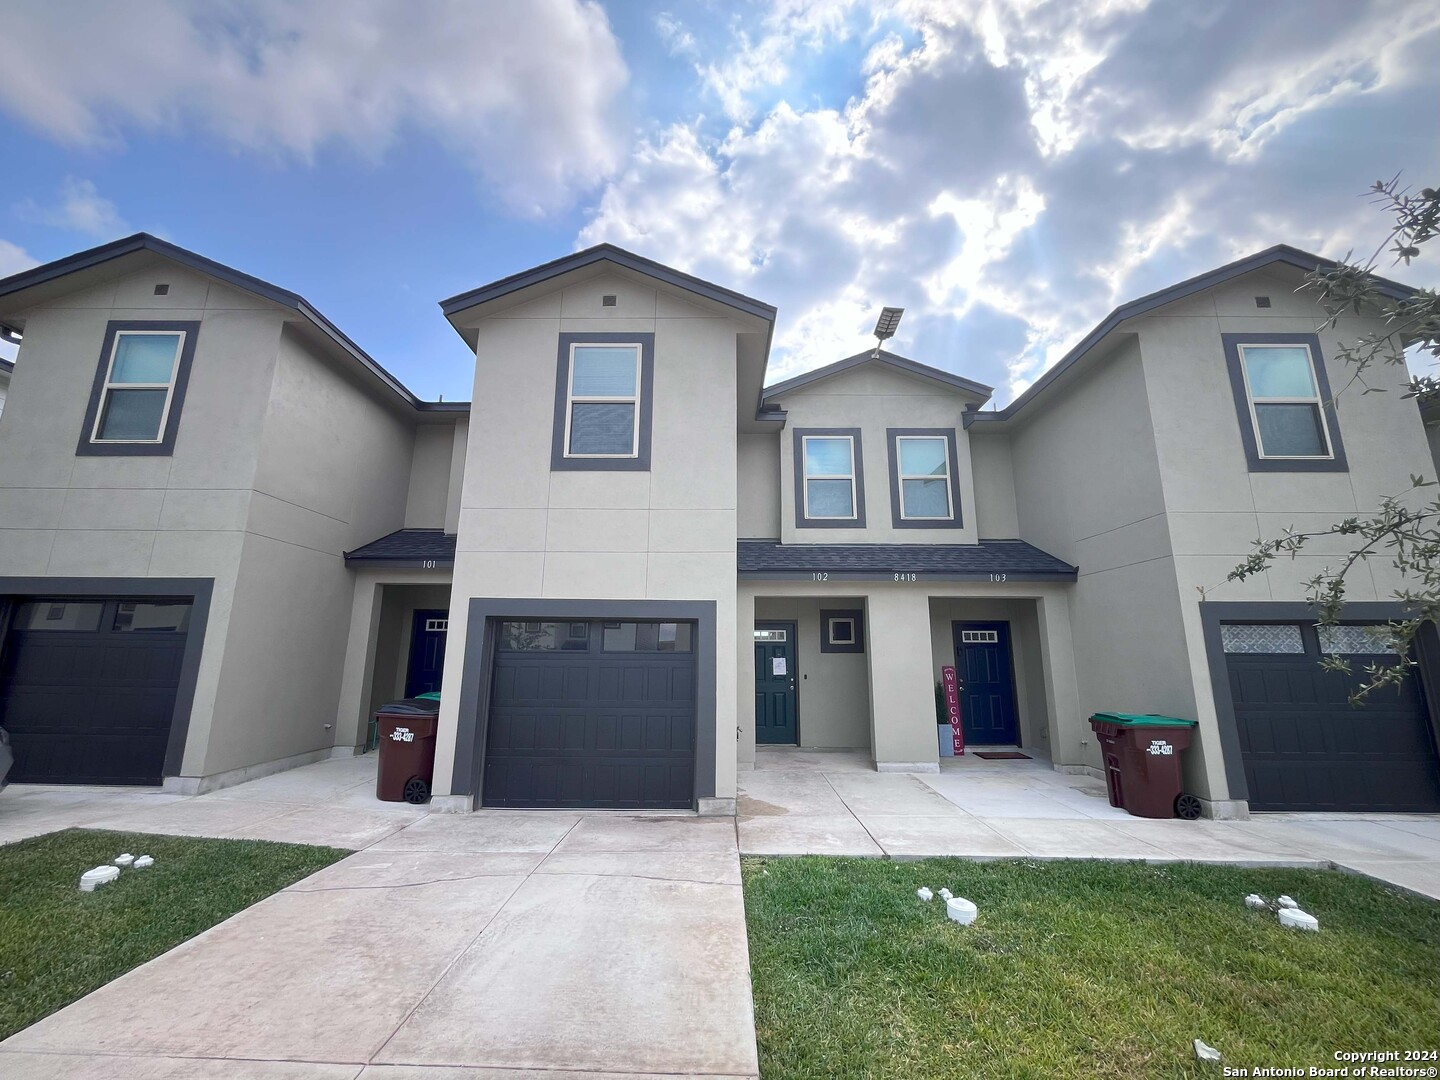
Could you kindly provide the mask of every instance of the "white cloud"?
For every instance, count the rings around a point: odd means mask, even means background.
[[[115,237],[131,231],[112,201],[101,196],[92,181],[67,177],[61,186],[57,201],[53,205],[43,206],[28,198],[15,206],[16,213],[24,220],[41,223],[101,237]]]
[[[584,245],[608,239],[776,303],[780,313],[770,378],[782,378],[860,350],[882,303],[907,307],[895,350],[996,385],[999,404],[1021,391],[1118,303],[1280,241],[1338,256],[1384,227],[1354,193],[1401,167],[1428,176],[1440,163],[1433,135],[1418,118],[1440,93],[1440,76],[1430,60],[1440,40],[1440,9],[1382,1],[1300,0],[1262,5],[1233,0],[1197,5],[1170,0],[1075,4],[1069,0],[875,0],[870,7],[778,2],[754,30],[732,24],[719,41],[671,16],[664,32],[725,107],[725,129],[703,116],[669,126],[640,144],[600,197],[578,240]],[[801,53],[843,46],[854,67],[831,82],[862,87],[846,105],[823,108],[813,85],[772,104]]]
[[[329,143],[345,144],[361,155],[379,158],[406,128],[427,132],[468,161],[512,206],[529,212],[551,208],[608,175],[619,164],[625,144],[617,102],[629,76],[604,12],[594,0],[545,0],[484,4],[455,0],[395,4],[382,0],[348,0],[342,10],[317,0],[259,0],[249,3],[191,0],[154,0],[145,4],[12,5],[6,14],[6,77],[0,81],[0,107],[58,139],[83,146],[116,142],[130,129],[176,132],[198,129],[246,150],[307,161]]]

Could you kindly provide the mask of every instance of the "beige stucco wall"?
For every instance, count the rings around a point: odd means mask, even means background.
[[[335,729],[335,710],[340,688],[354,587],[342,553],[402,526],[411,471],[413,425],[398,403],[354,384],[348,372],[289,330],[283,336],[262,433],[254,490],[204,772],[209,774],[346,744]]]
[[[1009,435],[1005,433],[975,432],[969,440],[974,488],[974,513],[977,535],[982,539],[1020,539],[1012,454]]]
[[[736,401],[736,334],[757,327],[723,309],[695,305],[641,278],[607,272],[570,275],[479,319],[475,384],[459,522],[445,679],[447,686],[460,686],[467,633],[468,600],[473,597],[713,600],[717,611],[716,701],[717,798],[735,795],[736,632],[737,444],[735,413],[727,403]],[[648,472],[550,472],[558,336],[589,331],[655,333],[651,466]],[[442,704],[435,790],[449,792],[459,709],[458,695],[447,695]],[[616,295],[616,307],[602,307],[604,294]]]
[[[451,486],[451,469],[455,443],[455,426],[453,421],[441,424],[421,424],[414,427],[412,461],[404,519],[404,528],[440,529],[445,526]]]
[[[775,434],[740,434],[738,438],[738,529],[740,538],[778,539],[780,535],[780,436]]]
[[[1074,731],[1061,724],[1051,753],[1056,763],[1101,767],[1100,755],[1084,718],[1101,709],[1197,716],[1165,515],[1163,489],[1139,346],[1133,338],[1121,336],[1108,356],[1097,357],[1083,378],[1066,378],[1030,407],[1011,435],[1020,537],[1080,568],[1070,599],[1081,721]],[[1217,732],[1212,718],[1196,750],[1186,756],[1187,783],[1198,795],[1224,797],[1223,775],[1219,770]]]
[[[946,390],[935,383],[875,365],[862,365],[796,390],[774,401],[788,412],[785,428],[779,435],[781,540],[785,543],[975,543],[977,536],[970,439],[960,420],[966,404],[977,399]],[[887,439],[887,428],[943,428],[955,431],[962,528],[893,529]],[[795,528],[794,431],[811,428],[860,428],[866,527],[862,528]]]
[[[4,408],[9,386],[11,375],[9,371],[0,370],[0,417],[3,417]]]
[[[798,744],[806,748],[868,748],[870,744],[868,673],[865,654],[824,652],[820,648],[822,629],[821,610],[864,609],[864,597],[762,597],[756,599],[754,621],[785,620],[797,622],[797,645],[796,649]]]

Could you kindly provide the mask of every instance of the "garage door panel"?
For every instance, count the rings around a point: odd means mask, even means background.
[[[695,695],[694,658],[688,651],[659,651],[658,641],[674,646],[675,639],[650,633],[650,650],[604,651],[601,643],[637,645],[645,636],[622,632],[606,639],[601,624],[591,620],[587,638],[572,633],[578,622],[564,621],[566,648],[544,648],[555,636],[542,632],[538,648],[497,651],[485,746],[482,798],[486,806],[681,808],[694,805]],[[513,633],[504,640],[530,641]]]
[[[1303,810],[1340,812],[1440,810],[1440,771],[1428,711],[1418,677],[1370,695],[1361,706],[1351,706],[1350,695],[1366,676],[1363,669],[1383,657],[1351,655],[1352,675],[1322,669],[1313,629],[1305,630],[1305,654],[1226,654],[1228,675],[1251,807],[1257,810]]]

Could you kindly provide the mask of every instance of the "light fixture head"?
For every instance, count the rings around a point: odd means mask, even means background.
[[[897,307],[883,307],[873,333],[876,338],[883,342],[894,335],[904,313],[904,309]]]

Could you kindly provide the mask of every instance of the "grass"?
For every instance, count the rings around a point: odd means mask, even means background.
[[[1440,905],[1357,877],[1325,871],[1131,863],[931,860],[914,862],[810,857],[744,859],[743,870],[761,1070],[764,1079],[827,1077],[1097,1077],[1128,1078],[1220,1076],[1222,1066],[1197,1064],[1191,1042],[1198,1037],[1221,1050],[1225,1066],[1336,1066],[1335,1050],[1434,1049],[1440,1042]],[[1272,914],[1245,909],[1242,898],[1253,890],[1271,899],[1286,892],[1321,921],[1319,934],[1284,930]],[[967,929],[947,921],[941,899],[922,904],[914,894],[919,885],[944,886],[977,903],[981,916]]]
[[[337,849],[256,841],[189,838],[88,830],[67,830],[0,847],[0,1040],[10,1035],[284,887],[350,854]],[[123,870],[119,879],[86,894],[77,889],[82,872],[112,860],[122,852],[153,855],[157,864],[142,870]]]

